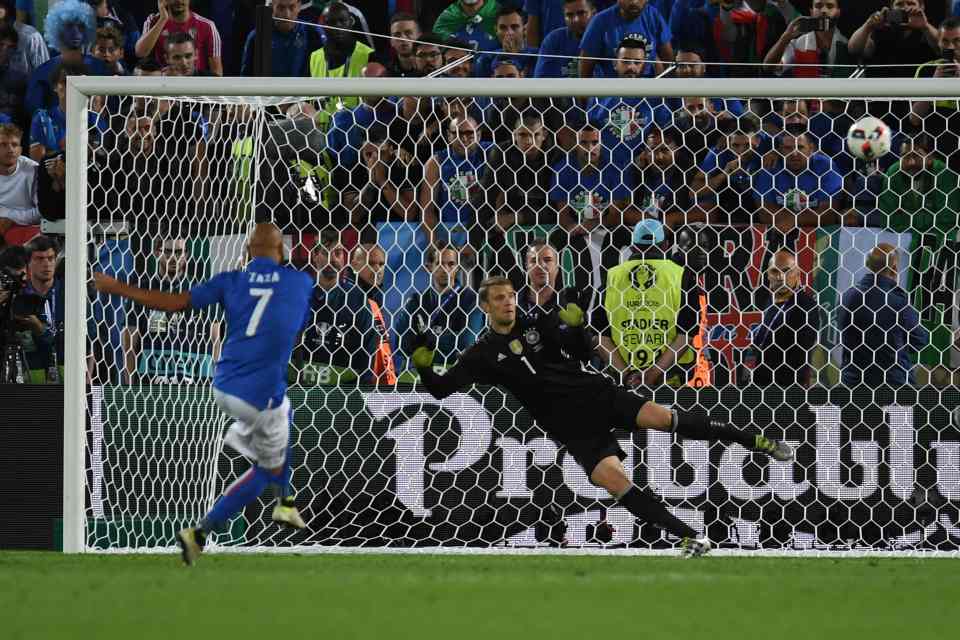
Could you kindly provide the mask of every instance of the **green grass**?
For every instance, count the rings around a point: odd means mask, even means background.
[[[140,640],[150,638],[202,640],[225,638],[419,639],[548,640],[641,639],[814,638],[820,640],[863,638],[900,640],[956,637],[960,596],[960,564],[956,560],[885,559],[704,558],[692,561],[669,557],[557,557],[342,555],[208,555],[186,570],[174,556],[67,556],[51,553],[4,552],[0,554],[0,636],[6,640],[72,638]]]

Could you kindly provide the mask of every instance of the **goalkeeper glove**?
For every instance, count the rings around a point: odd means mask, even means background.
[[[583,325],[584,319],[584,311],[576,304],[572,303],[568,303],[564,309],[559,311],[558,315],[560,320],[569,327],[579,327]]]
[[[429,325],[429,320],[425,314],[419,313],[414,316],[411,326],[413,333],[411,344],[414,349],[423,346],[432,352],[436,347],[436,335]]]
[[[432,367],[434,358],[434,352],[425,346],[419,346],[413,353],[412,357],[414,365],[418,369],[429,369]]]

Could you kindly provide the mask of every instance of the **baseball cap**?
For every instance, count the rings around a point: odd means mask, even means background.
[[[664,241],[665,235],[662,223],[658,220],[650,218],[646,218],[637,223],[633,230],[632,239],[632,244],[640,246],[646,246],[657,245]]]

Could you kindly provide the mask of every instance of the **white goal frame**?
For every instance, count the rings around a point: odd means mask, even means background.
[[[91,96],[126,95],[164,97],[241,96],[285,97],[329,95],[382,96],[590,97],[599,96],[650,97],[675,97],[692,96],[752,98],[803,98],[960,99],[960,81],[952,78],[899,79],[752,79],[746,78],[686,80],[680,79],[643,79],[632,82],[615,79],[404,79],[400,78],[358,79],[103,77],[75,76],[67,79],[67,168],[66,257],[67,261],[65,314],[64,447],[63,489],[63,552],[86,553],[86,402],[87,250],[87,105]]]

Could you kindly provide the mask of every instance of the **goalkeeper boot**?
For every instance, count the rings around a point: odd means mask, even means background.
[[[714,547],[707,537],[695,538],[686,537],[682,539],[680,546],[682,556],[688,558],[693,558],[705,555]]]
[[[177,542],[181,549],[181,554],[184,564],[188,566],[192,566],[202,553],[205,540],[205,535],[201,529],[193,528],[186,528],[179,531],[177,535]]]
[[[294,503],[293,497],[287,497],[278,502],[274,508],[272,514],[272,520],[281,526],[298,530],[304,529],[306,525]]]
[[[777,461],[786,462],[794,459],[794,450],[787,442],[779,440],[771,440],[759,434],[755,436],[754,451],[765,453]]]

